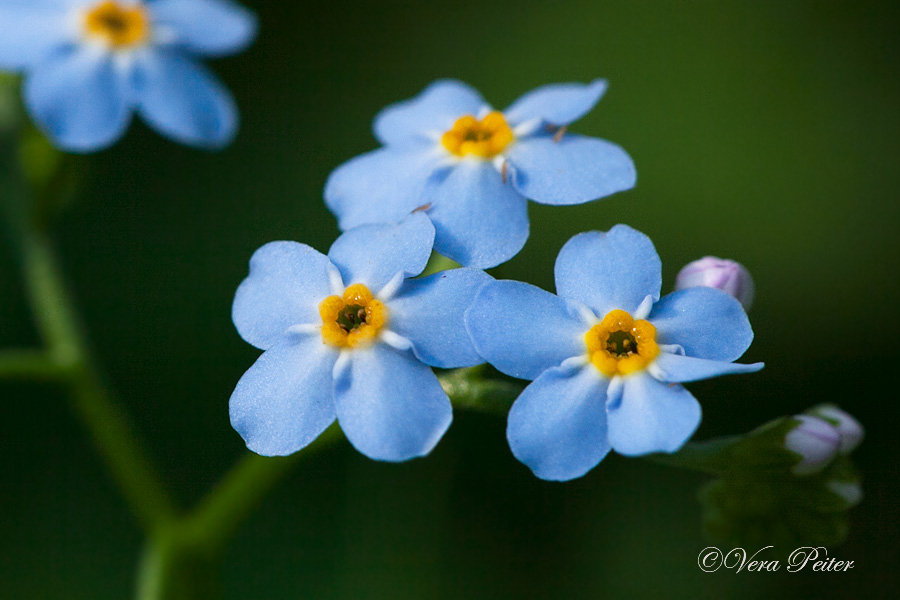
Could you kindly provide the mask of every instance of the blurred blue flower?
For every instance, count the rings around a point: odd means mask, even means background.
[[[466,324],[478,352],[497,369],[510,376],[532,380],[514,404],[509,415],[507,435],[513,454],[544,480],[567,480],[582,476],[601,461],[611,448],[626,456],[676,451],[689,439],[701,421],[701,406],[681,383],[727,374],[758,371],[763,364],[733,364],[751,344],[753,334],[747,317],[738,300],[717,289],[699,286],[678,291],[660,299],[661,264],[650,238],[635,230],[620,224],[607,233],[592,232],[575,235],[562,249],[554,266],[558,296],[519,281],[493,281],[485,285],[466,314]]]
[[[452,419],[451,403],[430,367],[451,368],[482,363],[464,327],[463,314],[480,288],[492,278],[481,271],[465,268],[446,271],[418,279],[408,279],[424,270],[432,249],[435,229],[425,215],[416,213],[397,225],[368,225],[351,230],[337,239],[326,256],[305,245],[292,242],[272,242],[260,248],[251,259],[249,274],[237,291],[233,307],[233,321],[244,340],[265,351],[240,380],[230,400],[230,420],[251,450],[263,455],[287,455],[304,448],[337,419],[349,440],[360,452],[376,460],[401,461],[427,454],[444,434]]]
[[[90,152],[110,146],[124,134],[135,111],[153,128],[180,143],[209,148],[220,148],[231,142],[238,128],[238,114],[232,95],[196,58],[222,56],[242,51],[256,35],[257,23],[252,13],[229,0],[0,0],[0,69],[24,73],[24,98],[27,109],[39,127],[60,149],[76,152]]]
[[[326,203],[339,220],[340,229],[347,230],[365,223],[397,222],[416,209],[426,212],[436,227],[435,250],[464,265],[485,268],[495,266],[513,257],[523,246],[529,233],[526,198],[550,205],[579,204],[634,187],[636,176],[632,160],[620,147],[602,140],[566,133],[567,126],[589,112],[607,89],[605,80],[597,80],[589,84],[556,84],[538,88],[521,97],[503,112],[493,111],[475,90],[458,81],[436,81],[415,98],[387,107],[374,120],[374,134],[384,147],[346,162],[332,173],[325,188]]]

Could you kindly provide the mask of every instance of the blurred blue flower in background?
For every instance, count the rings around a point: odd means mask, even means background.
[[[220,148],[231,142],[238,128],[238,112],[231,94],[196,58],[223,56],[241,51],[254,39],[258,23],[251,12],[227,0],[0,0],[0,69],[24,73],[24,102],[36,125],[61,149],[76,152],[97,151],[113,144],[126,132],[135,111],[153,128],[180,143],[207,148]]]
[[[514,455],[544,480],[567,480],[582,476],[601,461],[611,448],[626,456],[678,450],[691,436],[701,421],[700,403],[679,383],[762,369],[762,363],[747,365],[732,363],[749,348],[753,335],[747,316],[737,300],[716,288],[695,287],[672,293],[660,300],[661,262],[649,237],[622,224],[607,232],[580,233],[567,242],[556,259],[555,274],[558,296],[522,282],[493,281],[485,285],[466,314],[467,327],[480,354],[504,374],[533,381],[517,399],[509,414],[507,436]]]
[[[522,96],[503,112],[493,111],[476,90],[458,81],[443,80],[433,83],[416,98],[387,107],[375,118],[374,133],[385,147],[352,159],[334,171],[326,184],[325,199],[344,231],[362,224],[399,221],[417,208],[427,213],[436,228],[435,250],[464,265],[485,268],[495,266],[512,258],[523,246],[529,234],[526,198],[550,205],[579,204],[634,187],[636,176],[634,165],[623,149],[607,141],[566,133],[567,126],[589,112],[605,92],[607,83],[600,79],[586,85],[573,83],[542,86]]]
[[[481,271],[465,268],[441,272],[419,279],[408,279],[424,270],[432,249],[435,229],[424,214],[414,214],[398,225],[366,225],[341,235],[326,256],[305,245],[292,242],[273,242],[260,248],[251,259],[249,275],[236,291],[232,318],[242,338],[265,352],[240,380],[230,400],[231,422],[251,450],[263,455],[287,455],[304,448],[337,419],[350,442],[362,453],[376,460],[401,461],[427,454],[444,434],[452,419],[451,402],[430,367],[449,368],[481,364],[464,326],[463,315],[479,289],[492,278]]]

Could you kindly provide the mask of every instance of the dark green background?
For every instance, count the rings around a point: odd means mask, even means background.
[[[595,2],[257,2],[262,34],[250,52],[214,65],[239,100],[244,124],[236,144],[218,155],[181,148],[137,126],[114,150],[79,160],[83,194],[56,228],[64,266],[114,387],[181,502],[194,503],[244,450],[228,421],[227,401],[234,384],[259,353],[239,339],[230,321],[230,303],[253,249],[272,239],[293,239],[325,251],[338,232],[320,197],[325,178],[338,163],[377,146],[369,131],[373,115],[386,104],[412,96],[437,77],[457,77],[474,85],[498,108],[541,83],[607,77],[608,95],[574,130],[618,142],[632,154],[639,172],[637,188],[598,203],[561,209],[531,205],[532,236],[524,251],[494,274],[551,287],[555,253],[576,232],[626,222],[652,236],[662,257],[667,289],[683,263],[707,254],[740,259],[755,276],[759,294],[751,315],[757,337],[745,360],[768,363],[760,374],[691,385],[706,413],[698,438],[741,431],[824,400],[838,403],[865,422],[868,437],[856,455],[865,476],[866,501],[852,513],[850,540],[830,554],[856,562],[850,573],[700,573],[695,560],[705,541],[694,494],[703,477],[612,455],[586,477],[566,485],[540,482],[510,455],[501,418],[462,413],[430,458],[400,465],[374,463],[343,445],[303,464],[253,516],[228,550],[222,573],[226,598],[715,598],[885,596],[897,587],[898,513],[896,397],[898,354],[898,137],[900,133],[897,14],[890,2]],[[112,600],[129,596],[142,535],[62,396],[39,386],[0,387],[0,597]],[[0,256],[0,344],[12,346],[37,342],[10,257]]]

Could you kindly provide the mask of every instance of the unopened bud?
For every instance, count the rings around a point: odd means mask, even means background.
[[[848,454],[854,450],[860,443],[864,436],[864,428],[854,417],[834,405],[827,404],[812,408],[808,413],[828,421],[832,423],[839,433],[841,441],[839,450],[841,454]]]
[[[748,310],[753,301],[755,290],[755,285],[749,272],[740,263],[730,260],[709,256],[689,263],[679,273],[676,280],[675,290],[680,290],[692,287],[704,286],[719,289],[734,297]]]
[[[802,456],[802,460],[793,467],[793,473],[800,475],[806,475],[821,471],[833,460],[840,446],[841,438],[837,429],[828,422],[820,418],[808,415],[799,415],[793,418],[800,422],[786,434],[784,444],[787,449]]]

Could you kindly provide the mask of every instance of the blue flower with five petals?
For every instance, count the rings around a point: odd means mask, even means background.
[[[209,148],[220,148],[231,142],[238,128],[238,114],[232,95],[196,58],[229,55],[244,49],[256,35],[256,18],[247,10],[228,0],[0,0],[0,69],[25,73],[23,94],[26,108],[41,130],[61,149],[77,152],[90,152],[110,146],[124,134],[135,111],[153,128],[180,143]]]
[[[701,421],[700,403],[680,384],[731,373],[746,373],[762,369],[762,363],[747,365],[733,363],[748,349],[754,335],[740,302],[720,290],[706,287],[687,288],[660,298],[662,264],[648,236],[620,224],[608,232],[581,233],[568,241],[559,254],[554,269],[558,296],[519,281],[493,281],[485,285],[466,314],[466,325],[479,354],[503,373],[532,381],[515,402],[508,417],[507,437],[514,455],[543,480],[567,480],[580,477],[599,463],[612,448],[625,456],[677,451],[691,436]]]
[[[362,453],[376,460],[401,461],[429,453],[451,423],[452,407],[431,367],[452,368],[482,363],[464,327],[463,314],[480,288],[492,278],[480,270],[461,268],[411,280],[424,269],[432,249],[435,229],[425,215],[415,214],[396,225],[366,225],[347,232],[337,239],[326,256],[303,244],[277,241],[261,247],[251,259],[249,275],[238,288],[233,307],[233,321],[244,340],[265,351],[238,383],[230,401],[230,420],[251,450],[263,455],[287,455],[304,448],[337,419],[350,442]]]
[[[527,93],[502,112],[492,110],[475,90],[459,81],[437,81],[414,99],[387,107],[374,120],[374,134],[385,147],[347,161],[332,173],[325,187],[325,202],[338,218],[342,231],[367,223],[397,222],[416,209],[426,212],[436,226],[435,250],[463,265],[488,269],[512,258],[523,246],[529,233],[526,197],[543,204],[560,205],[579,204],[634,187],[636,176],[631,158],[619,147],[603,140],[567,133],[566,127],[590,111],[606,90],[606,81],[598,80],[586,85],[570,83],[544,86]]]

